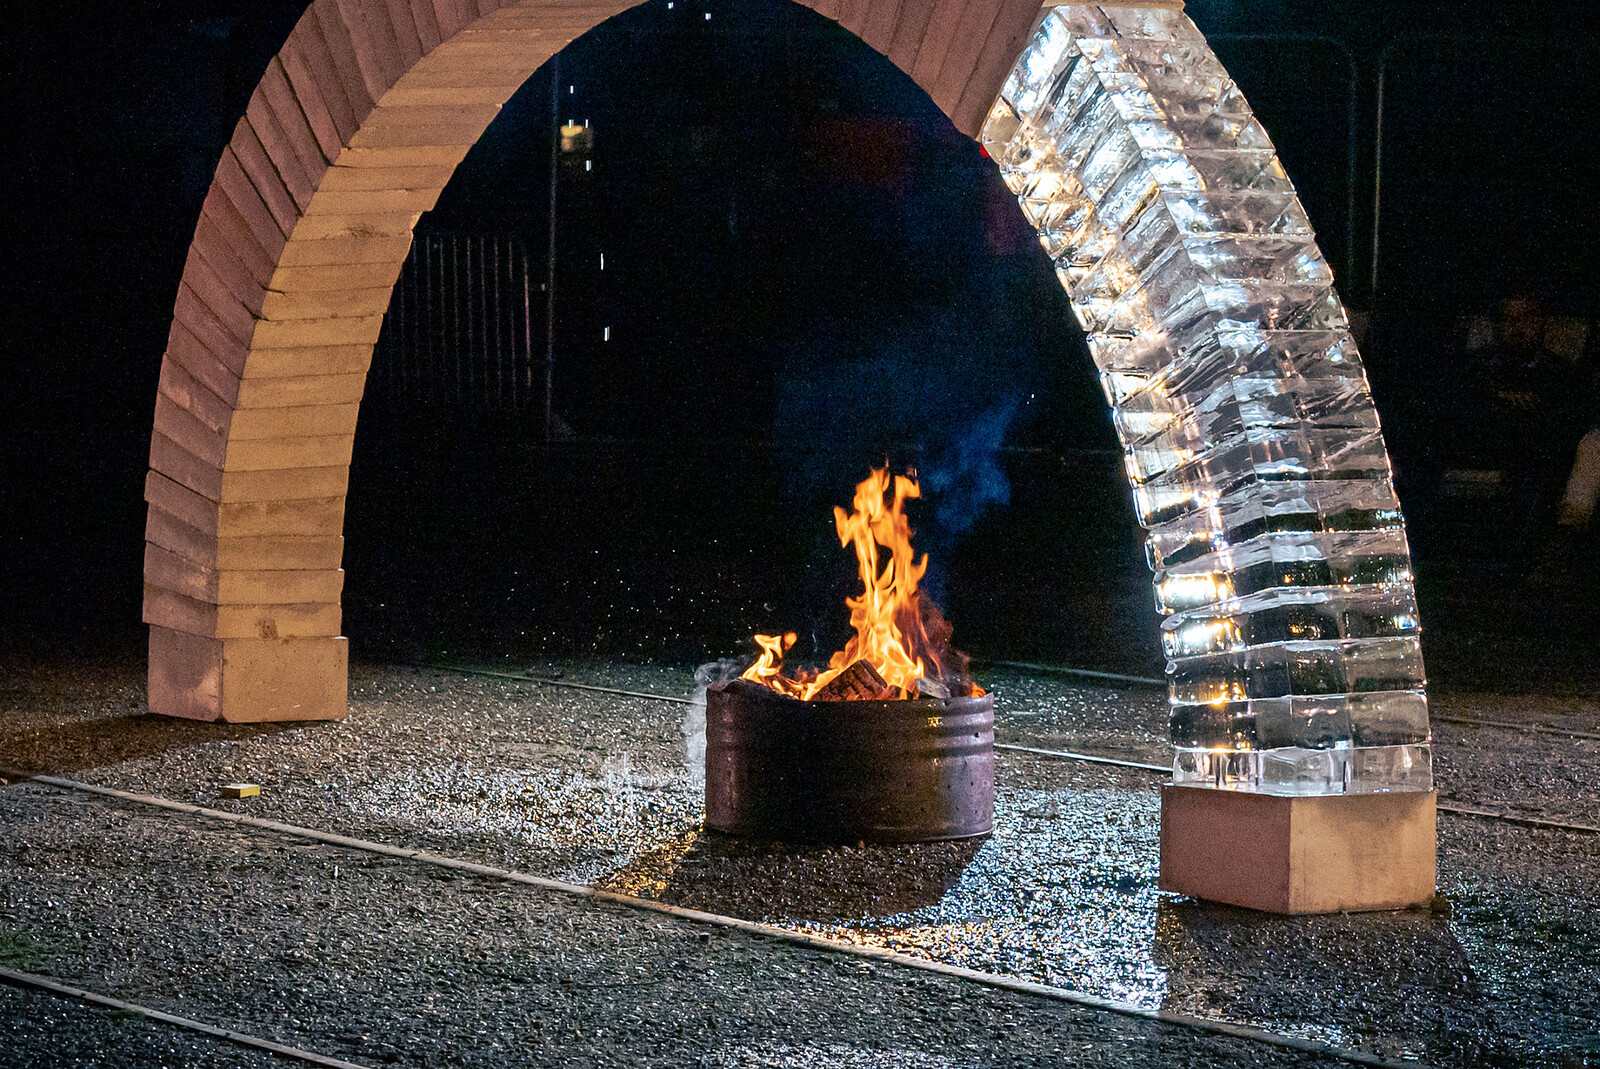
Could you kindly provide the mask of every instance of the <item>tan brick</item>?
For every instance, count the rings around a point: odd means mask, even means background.
[[[407,69],[419,60],[428,49],[423,46],[409,0],[386,0],[388,18],[397,46],[403,69]]]
[[[333,188],[340,183],[348,183],[350,174],[363,174],[361,170],[349,168],[336,168],[339,178],[327,180],[308,210],[307,217],[365,215],[409,215],[413,217],[434,207],[444,182],[416,187],[389,188],[385,185],[350,189]],[[441,168],[415,168],[393,172],[399,174],[437,176]]]
[[[433,145],[372,148],[345,148],[336,164],[343,167],[369,167],[382,168],[447,166],[454,168],[465,156],[472,146],[470,142],[453,145]]]
[[[225,503],[220,506],[218,521],[219,548],[235,539],[273,536],[310,537],[333,537],[343,533],[345,502],[343,495],[317,499],[308,499]]]
[[[303,570],[336,569],[341,567],[344,539],[339,536],[250,536],[252,537],[218,539],[216,545],[216,566],[221,569],[274,570]]]
[[[249,354],[245,377],[258,384],[252,388],[254,396],[261,396],[261,381],[277,378],[298,378],[306,376],[353,375],[364,377],[370,364],[372,346],[358,344],[294,349],[268,349],[254,350]],[[359,402],[359,388],[355,396],[333,401],[316,398],[298,401],[290,399],[273,406],[314,405]],[[334,384],[341,390],[346,390],[347,383]]]
[[[926,30],[917,50],[917,57],[911,72],[913,79],[926,90],[931,92],[969,0],[937,0],[929,17]],[[970,0],[976,4],[984,0]]]
[[[978,56],[986,41],[1000,11],[993,0],[970,0],[963,13],[937,74],[928,88],[929,96],[947,115],[952,113],[975,69]]]
[[[475,9],[465,0],[432,0],[432,5],[442,41],[447,41],[467,26],[476,21],[479,16]]]
[[[153,625],[150,631],[147,692],[150,710],[156,714],[208,721],[221,719],[222,665],[222,643],[213,639]]]
[[[856,31],[863,41],[880,53],[887,54],[892,44],[895,31],[902,13],[903,0],[874,0],[863,5],[866,9],[863,13]]]
[[[467,33],[510,27],[519,28],[547,28],[571,35],[581,34],[616,14],[634,5],[638,0],[612,0],[602,3],[499,3],[495,0],[479,1],[479,11],[484,16],[467,28]]]
[[[1001,6],[978,52],[975,62],[955,103],[948,113],[958,130],[970,137],[976,138],[1016,58],[1020,54],[1033,30],[1038,14],[1032,3],[1009,2]]]
[[[375,343],[381,329],[384,315],[380,314],[355,317],[335,317],[312,320],[262,320],[257,323],[252,343],[252,351],[276,348],[301,349],[324,346],[353,345],[371,345]]]
[[[399,264],[408,253],[411,242],[409,234],[402,236],[366,237],[347,237],[316,240],[294,240],[285,247],[279,259],[280,267],[331,265],[346,265],[370,263]],[[275,280],[274,288],[284,288],[277,285]]]
[[[143,618],[145,623],[194,635],[221,638],[295,638],[339,635],[341,614],[338,603],[248,604],[214,604],[147,584],[145,589]]]
[[[337,101],[332,109],[325,100],[323,89],[305,64],[303,57],[291,45],[293,38],[291,34],[291,42],[287,42],[274,61],[281,72],[292,99],[302,113],[315,139],[321,161],[324,165],[337,157],[345,142],[346,132],[342,132],[333,114],[343,105]]]
[[[321,499],[345,494],[348,484],[348,465],[310,468],[227,472],[221,473],[219,502],[226,504],[252,502],[273,502],[300,499]]]
[[[496,117],[501,109],[500,102],[470,104],[402,105],[384,104],[374,110],[363,129],[382,129],[412,126],[428,128],[445,127],[484,128]]]
[[[337,603],[327,604],[304,603],[300,604],[236,605],[217,606],[217,638],[294,638],[339,635],[341,630],[341,609]]]
[[[244,410],[234,417],[230,441],[237,443],[250,440],[286,437],[306,437],[330,435],[353,435],[357,424],[359,404],[333,405]]]
[[[216,600],[219,606],[244,605],[297,605],[336,602],[340,599],[344,578],[343,569],[313,570],[227,570],[216,573]]]
[[[304,267],[279,267],[273,274],[270,289],[288,293],[303,291],[321,291],[351,289],[391,288],[397,280],[404,262],[404,257],[388,262],[351,265],[320,265]]]
[[[497,79],[494,84],[484,84],[475,79],[461,79],[461,84],[441,85],[437,79],[426,85],[407,77],[385,96],[385,104],[395,106],[449,104],[461,105],[483,103],[504,104],[518,87]]]
[[[465,31],[458,38],[444,44],[412,70],[421,85],[460,84],[448,81],[453,72],[474,77],[485,84],[493,80],[498,84],[523,71],[524,81],[553,55],[593,26],[585,19],[570,19],[558,24],[514,25]],[[397,100],[387,95],[380,103],[391,104]]]
[[[388,309],[394,291],[390,287],[350,290],[305,290],[289,293],[267,291],[262,310],[262,318],[272,320],[314,320],[343,316],[382,316]]]
[[[449,85],[472,84],[467,79],[474,79],[480,84],[506,84],[527,79],[542,61],[538,57],[560,49],[567,42],[562,37],[541,34],[521,35],[519,42],[485,42],[480,44],[449,41],[414,67],[404,80],[422,85]],[[379,100],[379,106],[392,106],[396,102],[387,95]]]
[[[836,5],[836,11],[832,16],[842,27],[861,38],[865,17],[870,6],[869,0],[841,0]]]
[[[530,50],[527,62],[513,66],[492,66],[487,69],[455,66],[448,61],[445,45],[423,61],[383,98],[383,104],[389,106],[428,103],[419,93],[430,90],[496,90],[485,102],[505,102],[526,82],[531,71],[524,70],[542,54],[545,59],[559,49],[559,45],[552,42],[539,47],[536,54]]]
[[[215,605],[146,583],[144,587],[142,622],[176,631],[208,637],[216,637],[217,614]]]
[[[346,435],[294,437],[235,440],[227,444],[225,468],[230,472],[257,471],[290,468],[349,466],[354,436]]]
[[[1429,903],[1436,891],[1436,798],[1432,792],[1403,791],[1322,796],[1285,796],[1169,784],[1162,787],[1159,888],[1179,894],[1282,914],[1299,914],[1406,909]]]
[[[368,213],[330,214],[307,214],[297,226],[294,237],[296,241],[317,240],[336,238],[403,237],[410,239],[421,212],[408,212],[394,213],[372,212]]]
[[[375,168],[357,168],[335,165],[328,170],[311,210],[321,210],[324,203],[330,206],[326,210],[337,212],[348,210],[356,201],[340,202],[331,198],[337,194],[392,192],[408,197],[419,198],[431,194],[435,199],[452,174],[452,169],[444,166],[395,168],[387,170]],[[419,199],[394,203],[384,203],[385,210],[426,210],[432,206],[432,200],[425,204]]]
[[[366,378],[364,374],[294,376],[244,379],[240,385],[238,408],[302,407],[360,402]],[[305,352],[305,350],[284,350],[288,352]],[[370,345],[367,349],[370,358]]]
[[[484,126],[456,123],[431,126],[387,126],[381,127],[365,126],[352,137],[350,144],[352,150],[381,150],[397,148],[471,144],[483,133]]]

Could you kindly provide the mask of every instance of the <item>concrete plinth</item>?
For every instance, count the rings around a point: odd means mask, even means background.
[[[191,719],[248,722],[340,719],[348,714],[348,644],[344,637],[220,639],[198,636],[154,625],[150,630],[148,697],[152,712]]]
[[[1311,797],[1294,797],[1198,787],[1166,785],[1162,792],[1159,888],[1194,897],[1282,914],[1298,914],[1399,909],[1426,904],[1434,896],[1436,872],[1436,793],[1400,792]]]

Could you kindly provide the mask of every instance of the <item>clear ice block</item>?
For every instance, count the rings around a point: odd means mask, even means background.
[[[1181,10],[1062,4],[1051,7],[1008,78],[980,136],[1051,258],[1087,339],[1114,417],[1163,615],[1177,783],[1278,793],[1313,794],[1431,789],[1430,735],[1409,553],[1382,435],[1358,353],[1307,217],[1269,139],[1231,78]]]

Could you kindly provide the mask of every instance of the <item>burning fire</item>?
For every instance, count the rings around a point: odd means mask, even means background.
[[[966,679],[965,656],[949,648],[951,629],[933,603],[920,595],[917,588],[928,567],[927,555],[915,561],[911,546],[912,532],[903,507],[907,499],[921,497],[916,479],[899,475],[891,479],[886,470],[875,470],[856,487],[852,512],[833,509],[841,546],[854,546],[863,593],[846,601],[856,636],[830,658],[828,669],[819,673],[801,672],[796,678],[783,675],[783,656],[796,640],[794,632],[780,636],[754,635],[762,656],[740,677],[801,700],[859,697],[982,696],[983,690]],[[847,672],[858,678],[840,679]]]

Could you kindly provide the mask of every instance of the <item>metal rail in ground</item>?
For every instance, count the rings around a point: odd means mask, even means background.
[[[1530,826],[1600,835],[1600,826],[1548,820],[1543,818],[1520,815],[1504,810],[1475,805],[1461,805],[1445,802],[1436,802],[1436,807],[1440,812],[1502,821]],[[1169,766],[1124,760],[1106,756],[1037,748],[996,742],[994,748],[1040,756],[1117,766],[1167,775],[1172,772]]]
[[[265,1051],[279,1056],[334,1069],[368,1069],[360,1064],[323,1055],[159,1010],[143,1005],[114,998],[24,972],[0,967],[0,982],[43,991],[60,997],[73,999],[109,1009],[135,1014],[142,1018],[190,1030],[232,1043]]]
[[[577,683],[533,674],[473,668],[463,666],[414,663],[412,667],[427,668],[456,673],[502,678],[545,685],[687,704],[693,699]],[[1002,661],[974,658],[972,663],[1056,675],[1064,675],[1108,682],[1142,686],[1166,687],[1166,679],[1026,662]],[[1575,738],[1600,740],[1600,732],[1591,732],[1539,724],[1446,715],[1430,713],[1431,721],[1462,726],[1502,729]]]
[[[1398,1061],[1335,1045],[1223,1021],[1146,1008],[1069,989],[1027,981],[723,915],[688,909],[652,900],[457,859],[417,849],[398,847],[290,824],[85,783],[65,778],[39,775],[27,781],[59,789],[90,794],[380,855],[405,859],[572,896],[585,898],[769,938],[798,946],[882,962],[969,981],[989,987],[1216,1035],[1220,1035],[1384,1069],[1428,1069],[1416,1061]],[[321,1064],[363,1069],[350,1063],[325,1060]],[[213,1027],[192,1021],[204,1031]]]
[[[442,671],[501,679],[682,704],[694,704],[689,698],[584,684],[528,674],[455,666],[415,665]],[[1501,821],[1528,826],[1600,835],[1600,826],[1550,820],[1538,817],[1520,815],[1505,810],[1481,805],[1438,802],[1436,806],[1439,812]],[[1170,775],[1171,766],[1127,760],[1106,755],[1038,748],[996,742],[996,749]],[[1477,721],[1475,725],[1501,726],[1498,722]],[[1013,667],[1038,667],[1015,663]],[[1581,737],[1590,737],[1582,733],[1574,733]]]

